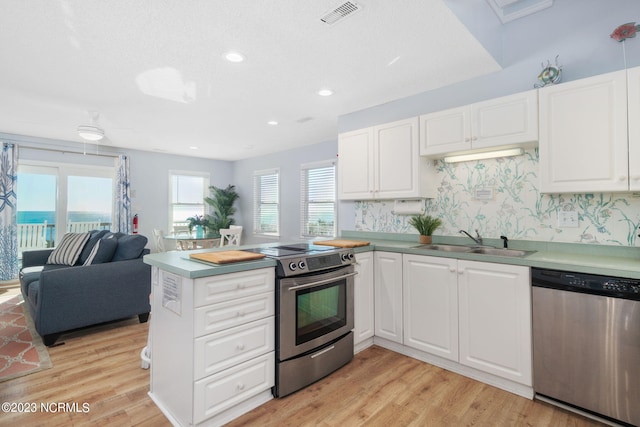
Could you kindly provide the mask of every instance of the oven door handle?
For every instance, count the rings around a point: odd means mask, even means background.
[[[347,274],[318,281],[306,284],[289,287],[287,290],[289,291],[293,291],[307,288],[312,287],[323,284],[354,276],[358,274],[358,272],[353,272]]]

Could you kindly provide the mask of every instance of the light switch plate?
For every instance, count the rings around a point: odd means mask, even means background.
[[[576,211],[558,211],[558,227],[563,228],[575,228],[579,227],[578,214]]]

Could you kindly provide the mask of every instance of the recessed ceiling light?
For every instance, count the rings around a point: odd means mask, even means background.
[[[245,56],[239,52],[231,51],[229,52],[228,52],[224,55],[225,59],[231,62],[242,62],[245,60]]]
[[[333,93],[333,91],[329,89],[322,89],[317,92],[319,94],[317,95],[324,96],[324,97],[331,96]]]
[[[278,122],[274,120],[270,120],[272,121],[268,121],[267,124],[273,126],[279,125],[278,124]]]
[[[189,149],[193,150],[197,150],[199,148],[196,146],[190,146]]]

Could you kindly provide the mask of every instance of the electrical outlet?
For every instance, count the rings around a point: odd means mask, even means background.
[[[578,214],[576,211],[558,211],[558,227],[563,228],[575,228],[579,227]]]

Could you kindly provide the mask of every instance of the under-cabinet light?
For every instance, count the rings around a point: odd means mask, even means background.
[[[460,162],[478,160],[493,158],[506,157],[522,155],[524,152],[522,148],[513,148],[504,150],[484,152],[478,153],[449,156],[445,157],[443,160],[448,163]]]

